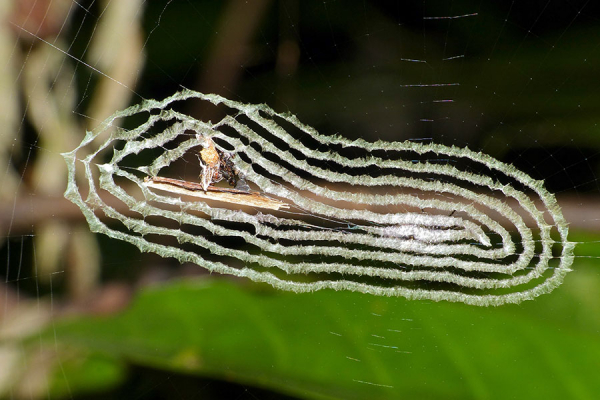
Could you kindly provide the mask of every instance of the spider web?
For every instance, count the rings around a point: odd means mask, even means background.
[[[51,365],[39,353],[33,358],[15,343],[61,319],[63,310],[74,309],[81,313],[110,313],[127,305],[135,286],[200,272],[188,264],[139,252],[135,247],[91,233],[79,210],[62,197],[67,185],[67,170],[61,154],[75,149],[88,130],[93,130],[115,112],[148,99],[163,99],[186,88],[220,95],[244,104],[266,104],[280,112],[290,112],[323,135],[339,135],[350,140],[431,143],[479,151],[527,173],[556,196],[577,247],[574,269],[562,289],[543,298],[578,292],[583,300],[590,294],[575,285],[585,280],[598,282],[598,272],[587,260],[596,261],[594,231],[598,231],[599,151],[596,110],[599,50],[596,40],[597,6],[589,1],[529,4],[512,1],[488,3],[468,1],[407,3],[369,2],[355,3],[328,2],[258,1],[248,5],[234,1],[216,6],[193,1],[137,2],[32,1],[2,4],[1,58],[4,64],[0,87],[3,101],[0,165],[4,166],[0,198],[4,269],[1,364],[19,366],[0,373],[0,394],[9,397],[52,397],[46,383],[31,385],[32,368]],[[170,177],[194,181],[201,170],[197,156],[190,151],[168,170]],[[203,121],[218,121],[225,115],[221,107],[182,104],[173,110]],[[446,154],[429,155],[413,161],[458,168],[454,158]],[[503,182],[503,174],[467,161],[461,168]],[[391,382],[358,375],[352,380],[362,386],[396,386]],[[170,373],[157,384],[146,382],[145,392],[167,390]],[[346,168],[331,161],[310,165],[345,174]],[[366,156],[360,149],[346,149],[344,155],[353,160]],[[129,131],[144,120],[131,118],[120,126]],[[308,134],[295,131],[303,145],[315,146]],[[245,389],[245,397],[262,397],[261,389]],[[401,158],[404,154],[382,151],[375,156]],[[217,392],[226,390],[216,381],[204,381]],[[134,160],[148,165],[156,153]],[[566,320],[569,311],[551,302]],[[179,382],[177,390],[196,385]],[[116,141],[115,147],[122,150],[126,141]],[[423,287],[431,290],[435,285],[425,280]],[[377,176],[377,168],[363,173]],[[107,129],[104,140],[116,131]],[[579,316],[593,309],[582,307]],[[111,161],[108,151],[101,162]],[[64,382],[75,382],[67,373]]]

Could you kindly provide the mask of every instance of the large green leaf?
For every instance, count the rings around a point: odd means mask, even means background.
[[[77,349],[137,364],[242,382],[304,397],[361,399],[408,398],[503,399],[507,398],[594,399],[600,391],[598,372],[600,365],[600,295],[600,278],[596,260],[579,259],[564,285],[551,294],[527,303],[496,308],[480,308],[458,304],[411,301],[345,292],[322,291],[308,294],[298,294],[269,290],[260,285],[241,285],[218,279],[188,280],[142,291],[128,310],[116,316],[100,318],[87,317],[55,324],[47,337],[61,348]]]

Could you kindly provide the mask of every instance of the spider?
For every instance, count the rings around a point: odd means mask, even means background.
[[[225,179],[229,185],[240,191],[249,192],[250,188],[243,177],[234,165],[232,160],[235,156],[221,151],[216,148],[212,139],[206,136],[196,135],[202,148],[199,157],[201,162],[202,172],[200,179],[201,184],[205,191],[214,183],[218,182]]]

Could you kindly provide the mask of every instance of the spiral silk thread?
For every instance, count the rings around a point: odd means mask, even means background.
[[[551,291],[562,282],[572,263],[574,244],[567,239],[568,227],[554,196],[545,189],[543,183],[510,166],[482,153],[433,143],[364,141],[322,135],[292,115],[277,113],[265,105],[247,105],[216,96],[185,90],[161,101],[149,100],[114,114],[86,136],[77,148],[63,155],[70,169],[66,197],[80,207],[92,230],[136,245],[140,250],[197,264],[211,271],[245,277],[286,290],[305,292],[323,289],[348,290],[376,295],[461,302],[482,306],[521,302]],[[199,164],[198,151],[209,142],[228,163],[230,180],[243,182],[235,188],[218,185],[203,174],[202,184],[166,177],[166,171],[187,154],[194,154]],[[200,121],[173,109],[173,104],[200,100],[231,111],[217,123]],[[116,127],[129,117],[145,121],[127,131]],[[128,212],[120,212],[105,200],[110,195],[126,205]],[[84,201],[76,178],[85,176],[89,192]],[[218,160],[215,152],[212,174],[217,175]],[[113,152],[107,163],[105,153]],[[150,150],[153,157],[143,157]]]

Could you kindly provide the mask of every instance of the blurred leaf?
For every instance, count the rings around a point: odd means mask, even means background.
[[[592,259],[593,267],[581,258],[564,285],[551,294],[521,305],[496,308],[477,308],[460,304],[421,302],[344,292],[323,291],[306,294],[256,290],[218,279],[175,282],[163,287],[143,290],[129,310],[117,316],[100,318],[88,317],[56,324],[47,337],[63,346],[111,355],[117,360],[168,370],[190,373],[260,386],[303,397],[360,399],[409,398],[464,398],[491,399],[498,398],[593,399],[600,390],[597,371],[600,366],[600,338],[595,332],[597,324],[564,317],[571,315],[586,316],[586,310],[600,309],[598,259]],[[596,294],[586,301],[578,297],[580,280],[576,279],[580,267],[586,277],[585,292]],[[69,384],[75,378],[66,373]]]
[[[106,390],[116,386],[122,382],[126,376],[126,369],[123,362],[118,361],[113,357],[84,350],[75,351],[65,351],[61,352],[61,363],[60,367],[55,369],[54,375],[51,379],[50,393],[53,395],[48,398],[63,397],[70,397],[74,393],[92,393],[96,391]]]

